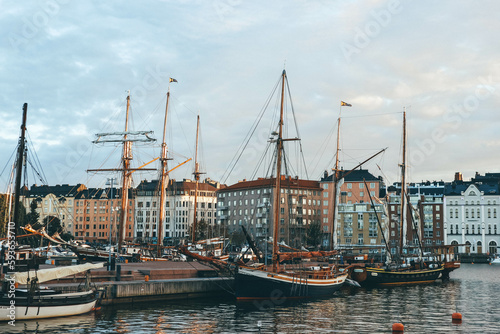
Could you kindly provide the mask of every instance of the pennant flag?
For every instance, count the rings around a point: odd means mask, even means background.
[[[341,106],[345,106],[352,107],[352,105],[347,103],[343,101],[341,101]]]
[[[176,79],[172,78],[171,77],[169,82],[178,82]]]

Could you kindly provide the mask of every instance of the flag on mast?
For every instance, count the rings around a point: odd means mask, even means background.
[[[169,81],[170,83],[173,82],[178,82],[176,79],[172,78],[171,77]]]
[[[347,103],[343,101],[341,101],[341,106],[345,106],[352,107],[352,104]]]

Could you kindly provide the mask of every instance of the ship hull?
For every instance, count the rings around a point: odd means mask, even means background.
[[[347,277],[347,273],[343,274],[339,274],[328,278],[320,279],[315,279],[307,277],[298,278],[288,274],[279,274],[256,269],[240,268],[237,273],[235,282],[236,294],[236,299],[240,301],[246,300],[267,299],[275,300],[292,299],[301,299],[330,296],[342,287]]]
[[[96,295],[93,291],[86,291],[88,292],[52,294],[44,294],[28,298],[16,294],[15,303],[11,304],[9,299],[4,296],[1,301],[0,310],[0,321],[38,319],[77,315],[87,313],[94,309],[98,299]]]
[[[422,284],[431,283],[441,277],[445,268],[442,266],[434,269],[419,269],[397,270],[388,270],[381,268],[376,268],[366,267],[367,272],[366,279],[360,283],[365,286],[388,286],[401,285]]]

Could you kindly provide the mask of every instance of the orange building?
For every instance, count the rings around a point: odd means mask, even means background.
[[[75,213],[74,232],[75,240],[99,243],[109,243],[110,231],[112,238],[112,243],[116,243],[118,238],[119,222],[121,206],[121,189],[113,189],[112,193],[111,189],[92,188],[79,191],[76,196],[74,205]],[[134,209],[134,200],[131,195],[131,190],[129,196],[127,219],[125,230],[125,240],[129,241],[133,241]],[[111,199],[111,192],[113,195]]]

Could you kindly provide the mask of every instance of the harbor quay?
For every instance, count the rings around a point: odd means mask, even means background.
[[[106,305],[168,300],[174,300],[229,295],[233,288],[234,281],[233,277],[219,277],[217,271],[212,268],[197,262],[151,261],[140,263],[125,263],[117,264],[115,270],[108,271],[106,267],[90,271],[91,282],[101,293],[102,297],[101,304]],[[85,274],[77,274],[44,283],[43,285],[49,288],[66,292],[75,292],[85,281]]]

